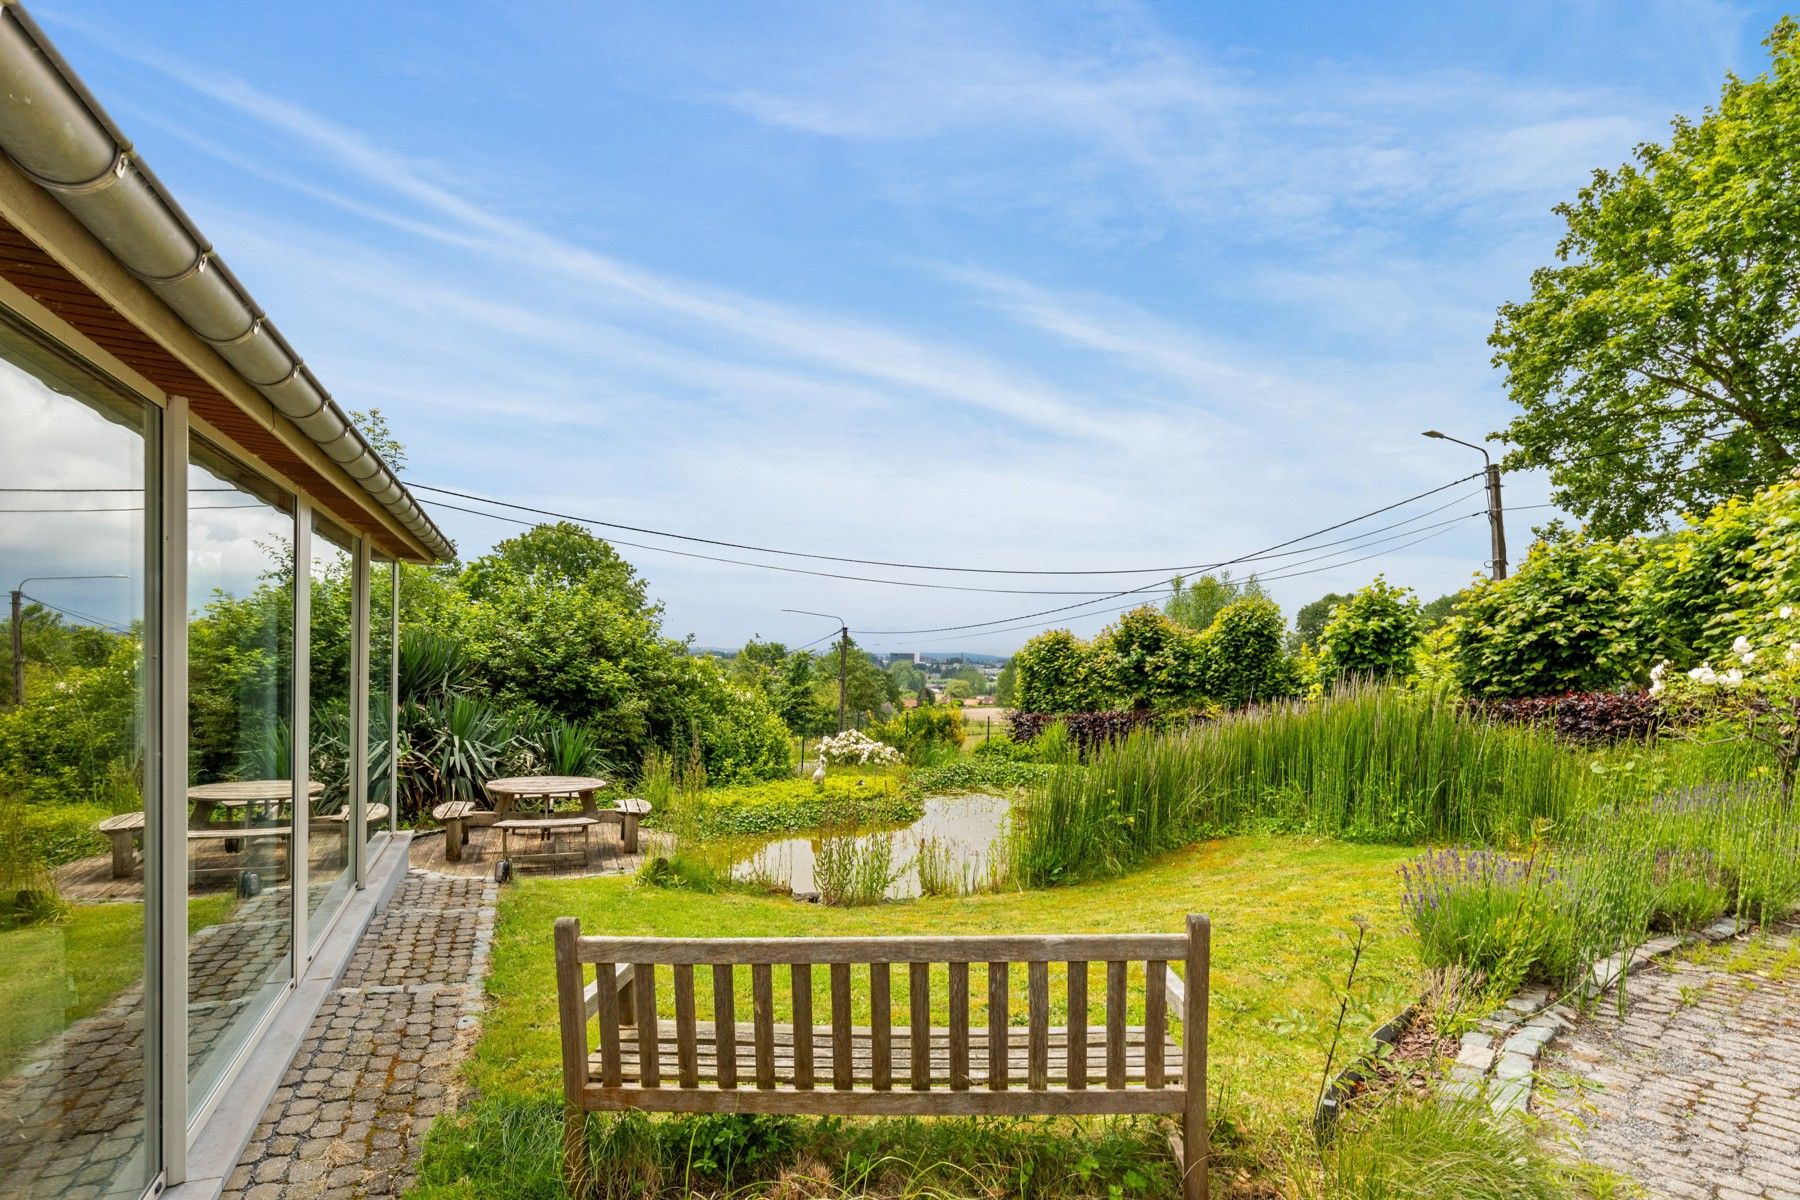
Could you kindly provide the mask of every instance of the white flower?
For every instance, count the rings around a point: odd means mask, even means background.
[[[1744,679],[1743,671],[1736,669],[1732,669],[1718,677],[1718,681],[1724,686],[1733,688],[1741,685]]]
[[[1793,606],[1789,605],[1783,605],[1778,610],[1777,615],[1779,619],[1785,620],[1790,619],[1794,611]]]
[[[1752,645],[1747,636],[1739,635],[1734,641],[1731,648],[1733,653],[1741,656],[1751,651]]]
[[[1688,672],[1688,679],[1707,685],[1717,684],[1718,676],[1709,663],[1704,663]]]
[[[1649,694],[1654,697],[1661,694],[1665,686],[1662,680],[1659,678],[1653,680],[1648,690]]]
[[[1653,683],[1660,685],[1670,665],[1670,661],[1665,659],[1658,663],[1651,669],[1650,676]]]
[[[1784,655],[1784,661],[1791,663],[1800,658],[1800,643],[1791,643]]]
[[[1754,663],[1757,656],[1757,652],[1753,650],[1746,650],[1740,654],[1740,659],[1743,664],[1747,666]]]

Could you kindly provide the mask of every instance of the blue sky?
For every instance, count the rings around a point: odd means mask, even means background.
[[[816,4],[244,5],[190,1],[180,5],[37,3],[32,12],[342,404],[383,409],[409,450],[409,479],[646,527],[856,558],[1024,568],[1158,567],[1230,558],[1443,483],[1480,465],[1474,452],[1417,436],[1430,426],[1476,441],[1510,416],[1485,340],[1497,304],[1521,296],[1559,234],[1551,205],[1715,97],[1724,72],[1759,73],[1775,7],[1713,4]],[[915,589],[788,575],[625,548],[667,606],[667,630],[723,646],[756,634],[802,643],[828,630],[785,606],[840,613],[858,630],[917,629],[992,621],[1079,599]],[[1482,521],[1430,528],[1480,507],[1473,498],[1413,526],[1439,535],[1416,546],[1370,542],[1384,556],[1272,582],[1285,609],[1384,572],[1429,597],[1458,586],[1488,558]],[[1035,579],[825,568],[916,580],[1048,590],[1140,587],[1155,575]],[[870,648],[1010,650],[1032,631],[999,625],[965,634],[865,636]],[[470,556],[515,528],[446,510],[439,520]],[[1543,504],[1546,481],[1509,476],[1509,504]],[[1515,558],[1548,509],[1509,522]],[[1396,516],[1461,497],[1457,488]]]

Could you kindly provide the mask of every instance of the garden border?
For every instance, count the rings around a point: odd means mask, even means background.
[[[1457,1054],[1441,1087],[1441,1094],[1454,1099],[1486,1098],[1496,1115],[1527,1113],[1534,1090],[1539,1057],[1560,1032],[1572,1028],[1580,1013],[1546,986],[1533,985],[1522,988],[1472,1030],[1462,1035]],[[1629,949],[1595,959],[1579,989],[1583,1003],[1599,997],[1637,967],[1698,942],[1719,943],[1755,929],[1757,923],[1733,916],[1722,916],[1691,932],[1659,934]],[[1335,1126],[1347,1101],[1369,1077],[1372,1054],[1366,1052],[1337,1074],[1324,1089],[1314,1115],[1315,1126],[1322,1134]],[[1370,1035],[1375,1043],[1391,1046],[1408,1030],[1423,1006],[1416,1000]]]

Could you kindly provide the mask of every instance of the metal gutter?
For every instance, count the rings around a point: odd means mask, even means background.
[[[38,27],[14,0],[0,0],[0,148],[24,174],[48,191],[135,276],[382,507],[441,560],[453,559],[456,549],[358,431],[143,161]]]

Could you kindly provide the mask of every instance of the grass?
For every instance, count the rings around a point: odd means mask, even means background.
[[[1290,1153],[1281,1192],[1283,1200],[1558,1200],[1595,1194],[1595,1189],[1545,1150],[1524,1121],[1494,1116],[1483,1101],[1450,1102],[1400,1089],[1366,1111],[1352,1113],[1332,1141],[1323,1147]]]
[[[132,902],[72,906],[65,921],[0,931],[0,1011],[9,1015],[0,1025],[0,1077],[26,1062],[34,1048],[74,1022],[95,1013],[127,987],[142,980],[144,951],[143,906]],[[226,919],[235,900],[227,894],[191,899],[189,907],[190,932]]]
[[[1352,916],[1365,916],[1372,930],[1349,1028],[1360,1034],[1402,1006],[1416,990],[1417,960],[1399,917],[1397,869],[1407,850],[1279,837],[1243,837],[1194,846],[1166,856],[1126,881],[1084,884],[1051,892],[1018,892],[835,910],[735,892],[710,894],[640,887],[621,879],[525,878],[503,891],[488,985],[492,1005],[467,1073],[476,1090],[496,1105],[540,1104],[548,1122],[558,1117],[559,1065],[550,931],[555,917],[575,914],[587,929],[624,935],[781,937],[790,936],[1177,931],[1189,912],[1208,912],[1215,925],[1211,1073],[1221,1113],[1256,1140],[1279,1136],[1311,1103],[1341,997],[1329,974],[1348,961]],[[1165,1182],[1166,1150],[1148,1119],[1116,1123],[1104,1137],[1097,1123],[1058,1124],[1104,1143],[1140,1147],[1108,1177],[1118,1184],[1127,1170]],[[445,1150],[457,1138],[541,1137],[553,1148],[553,1132],[528,1134],[489,1112],[487,1132],[444,1130]],[[938,1139],[969,1139],[972,1123],[944,1121],[909,1136],[922,1157]],[[972,974],[971,1021],[981,1024],[985,992],[979,965]],[[477,1174],[478,1194],[512,1194],[498,1178]],[[944,1020],[941,967],[932,987],[937,1020]],[[859,989],[854,998],[855,1020],[867,1021],[867,994]],[[1141,975],[1132,976],[1133,999],[1142,1011]],[[1095,1183],[1095,1190],[1056,1193],[1106,1195],[1110,1184]],[[1030,1123],[999,1123],[1022,1137]],[[993,1155],[1017,1166],[1022,1151]],[[1099,975],[1089,983],[1092,996],[1105,994]],[[1017,985],[1011,994],[1022,1006],[1026,989]],[[784,1010],[787,996],[777,987],[776,1006]],[[969,1183],[946,1194],[979,1192]],[[896,994],[894,1011],[905,1012],[904,997]],[[1082,1156],[1058,1168],[1074,1171]],[[432,1178],[433,1151],[423,1177]]]
[[[893,837],[885,832],[860,837],[850,834],[824,837],[816,843],[813,876],[824,904],[838,906],[872,905],[881,901],[896,875],[893,865]]]

